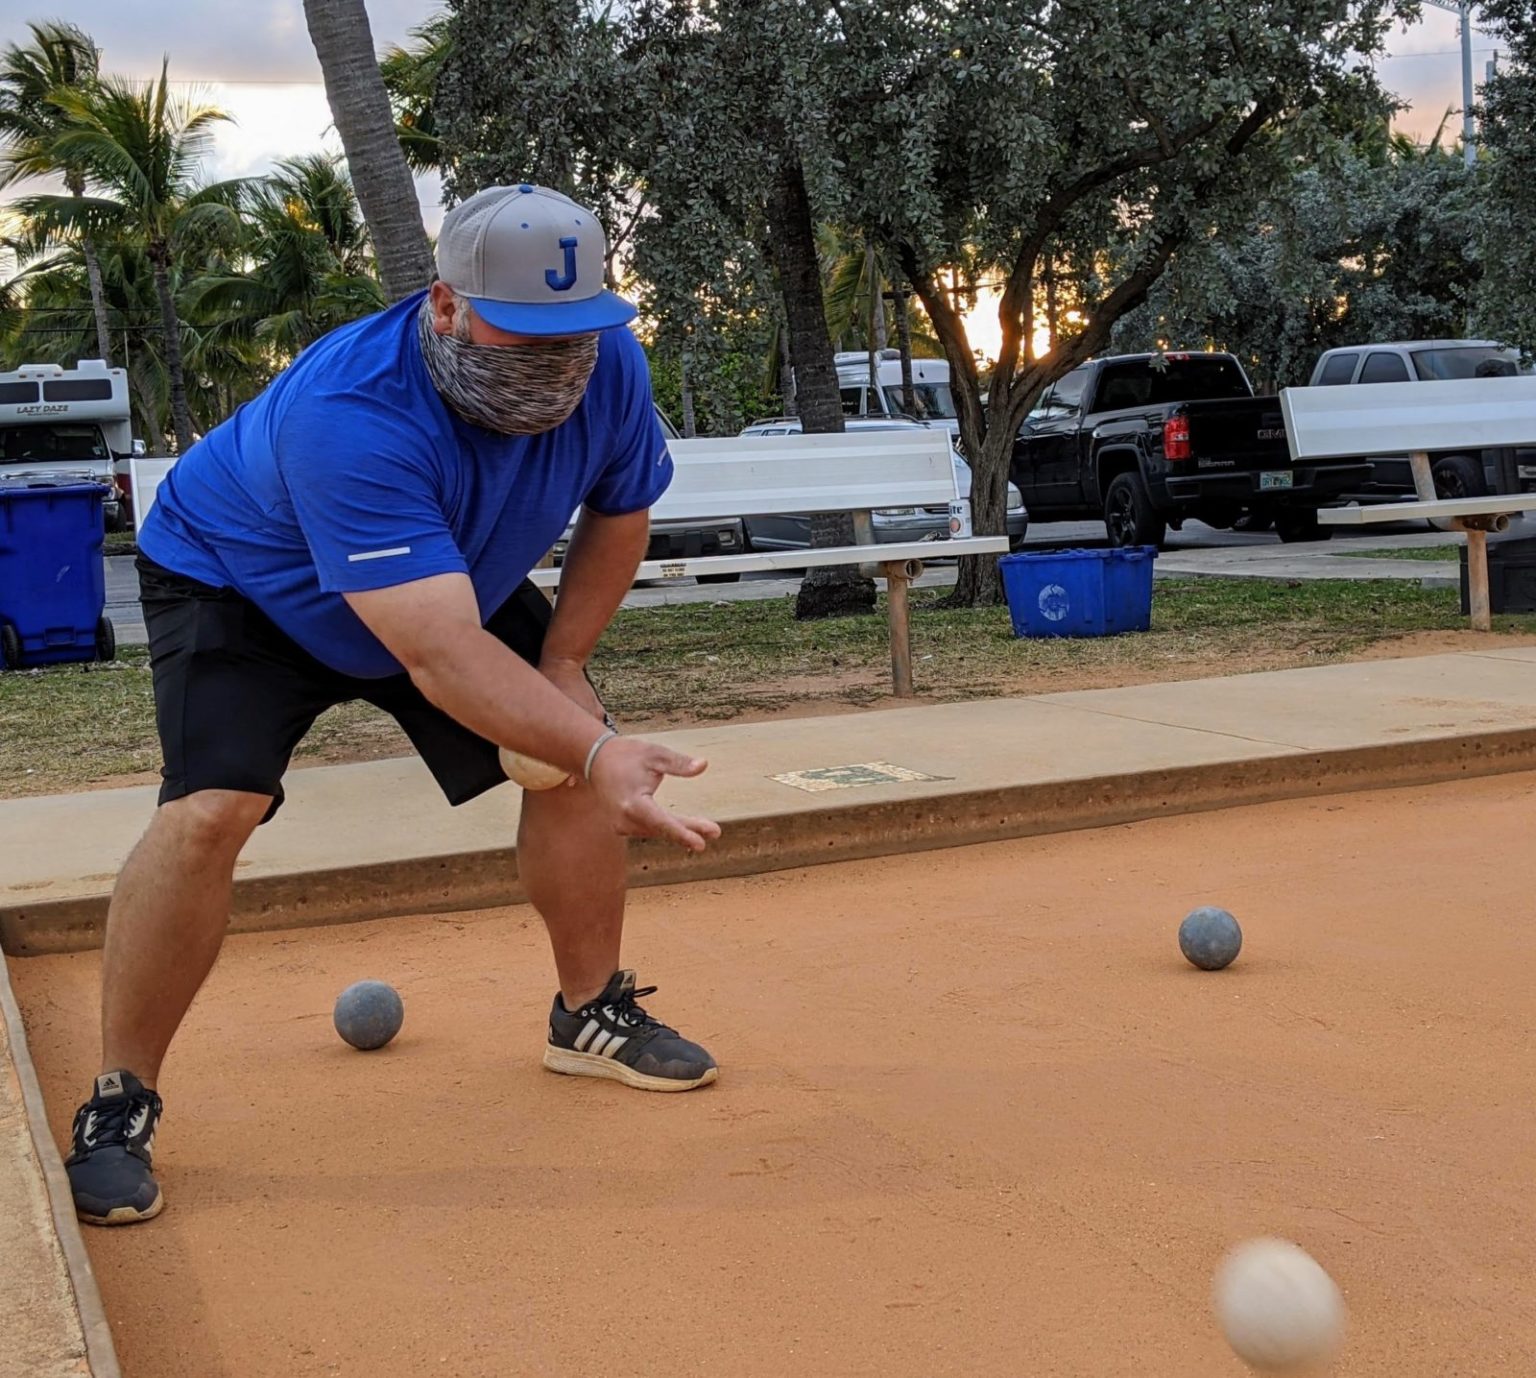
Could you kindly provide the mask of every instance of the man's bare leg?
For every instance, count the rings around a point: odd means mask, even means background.
[[[67,1170],[78,1215],[90,1224],[123,1225],[152,1219],[163,1207],[163,1196],[152,1172],[152,1151],[162,1103],[154,1088],[168,1046],[217,956],[228,922],[233,871],[238,853],[271,804],[267,796],[231,791],[204,791],[163,805],[120,872],[109,910],[102,970],[102,1068],[91,1097],[76,1113]]]
[[[619,969],[626,886],[626,845],[585,787],[559,788],[540,792],[524,791],[518,850],[520,873],[526,890],[548,929],[562,992],[550,1014],[550,1041],[543,1060],[546,1068],[568,1074],[611,1078],[643,1090],[686,1091],[716,1080],[717,1068],[709,1053],[651,1017],[633,1001],[633,974],[614,980]]]
[[[109,908],[102,973],[102,1071],[130,1070],[147,1087],[155,1087],[164,1055],[188,1008],[216,959],[228,923],[233,872],[238,854],[272,803],[268,796],[210,789],[163,805],[120,872]]]
[[[519,872],[526,891],[547,926],[565,1006],[572,1011],[599,995],[619,966],[626,891],[626,842],[596,806],[591,791],[581,787],[560,787],[547,791],[524,791],[518,845]]]

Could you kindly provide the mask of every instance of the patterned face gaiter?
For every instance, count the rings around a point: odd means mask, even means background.
[[[480,345],[470,340],[468,313],[457,311],[453,336],[439,334],[432,328],[433,314],[430,296],[422,305],[418,320],[418,334],[428,373],[444,401],[465,421],[507,435],[530,435],[546,432],[566,421],[580,403],[596,363],[599,336],[595,333],[528,345]]]

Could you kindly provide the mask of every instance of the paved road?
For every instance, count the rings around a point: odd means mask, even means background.
[[[1381,527],[1376,534],[1307,545],[1282,545],[1273,534],[1220,531],[1192,522],[1181,532],[1172,532],[1158,562],[1158,574],[1299,579],[1404,579],[1432,583],[1455,582],[1455,576],[1411,561],[1344,558],[1345,551],[1365,551],[1386,547],[1442,544],[1457,539],[1447,534],[1427,531],[1421,523]],[[635,608],[699,602],[750,601],[794,595],[799,577],[746,575],[739,583],[701,586],[689,580],[638,586],[626,598],[624,607]],[[146,641],[131,556],[113,556],[107,560],[107,610],[114,623],[120,645],[142,645]],[[1028,549],[1104,546],[1102,522],[1044,524],[1030,533]],[[931,565],[918,587],[945,587],[955,582],[953,564]],[[1504,540],[1531,535],[1534,523],[1517,521]]]

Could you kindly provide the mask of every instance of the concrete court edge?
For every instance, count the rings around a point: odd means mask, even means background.
[[[23,1021],[14,996],[4,958],[0,956],[0,1016],[6,1025],[11,1057],[35,1151],[43,1171],[54,1231],[65,1263],[85,1344],[86,1358],[91,1378],[122,1378],[110,1328],[77,1219],[65,1169],[48,1127],[45,1103],[27,1043]]]
[[[634,887],[733,877],[806,866],[1100,827],[1162,817],[1304,797],[1427,784],[1536,769],[1536,727],[1403,742],[875,802],[829,804],[821,809],[770,814],[726,824],[721,840],[700,858],[652,841],[631,844],[629,878]],[[267,931],[417,914],[475,910],[523,902],[513,845],[500,848],[236,880],[230,931]],[[101,946],[109,894],[0,905],[0,949],[16,957],[85,950]]]

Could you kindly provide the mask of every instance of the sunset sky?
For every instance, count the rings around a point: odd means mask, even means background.
[[[24,0],[0,17],[0,43],[27,41],[26,19],[64,16],[89,32],[103,49],[107,71],[141,78],[157,75],[163,54],[169,51],[173,78],[198,85],[200,96],[229,110],[235,122],[218,130],[208,175],[214,179],[266,172],[276,158],[321,148],[339,149],[305,24],[301,0],[252,0],[236,5],[197,0],[55,0],[33,14]],[[1423,22],[1395,33],[1380,69],[1386,85],[1409,106],[1398,122],[1418,139],[1429,137],[1449,109],[1461,107],[1457,20],[1454,14],[1426,7]],[[409,31],[440,8],[430,0],[367,0],[377,47],[405,41]],[[441,215],[436,178],[423,178],[417,185],[428,227],[435,234]],[[1478,35],[1474,44],[1478,80],[1493,54],[1493,41]],[[988,341],[979,336],[974,342],[986,352]]]

